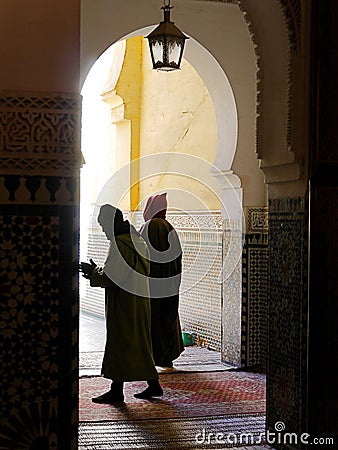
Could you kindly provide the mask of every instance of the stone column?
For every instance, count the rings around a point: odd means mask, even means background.
[[[266,370],[267,356],[267,312],[268,300],[267,296],[268,278],[268,207],[248,207],[244,209],[245,217],[245,230],[242,261],[242,317],[241,326],[242,330],[241,337],[241,364],[243,368],[252,369]]]
[[[225,171],[215,175],[220,183],[221,191],[223,227],[222,251],[222,342],[221,353],[222,361],[238,366],[241,364],[241,335],[242,291],[241,287],[242,281],[242,253],[243,245],[242,236],[243,218],[242,199],[243,191],[239,177],[231,171]]]
[[[269,198],[269,273],[268,296],[268,357],[267,380],[267,410],[266,414],[268,430],[273,433],[277,431],[288,433],[297,433],[299,437],[305,429],[304,416],[303,412],[306,405],[306,370],[307,322],[307,270],[308,260],[307,256],[308,248],[308,199],[306,195],[302,197]],[[277,430],[280,421],[285,425]]]

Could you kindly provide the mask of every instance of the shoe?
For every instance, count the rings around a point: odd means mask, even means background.
[[[139,393],[134,394],[135,399],[136,398],[143,399],[150,399],[153,397],[161,397],[163,394],[163,389],[159,386],[155,387],[151,386],[148,386],[145,390]]]
[[[173,368],[173,362],[169,361],[171,362],[165,362],[162,367],[169,368]]]
[[[102,404],[106,404],[123,403],[124,401],[124,395],[119,393],[115,393],[111,391],[109,391],[97,397],[93,398],[92,397],[92,402]]]
[[[173,362],[169,361],[167,362],[165,362],[158,364],[156,362],[156,366],[164,368],[173,368]]]

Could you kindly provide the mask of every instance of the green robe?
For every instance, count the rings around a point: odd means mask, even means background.
[[[101,268],[96,267],[92,273],[90,282],[91,286],[97,286],[105,288],[106,326],[106,343],[102,367],[102,375],[106,378],[116,381],[152,380],[158,378],[152,354],[152,348],[150,326],[150,307],[148,277],[149,271],[149,262],[135,250],[135,246],[146,255],[147,251],[145,242],[138,235],[120,234],[111,242],[105,265]]]

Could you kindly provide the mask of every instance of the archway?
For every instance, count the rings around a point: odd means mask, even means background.
[[[177,20],[184,31],[210,50],[228,77],[235,99],[238,115],[238,138],[235,157],[232,169],[239,178],[237,186],[243,193],[245,223],[250,225],[247,235],[251,245],[263,248],[265,262],[260,265],[260,271],[253,274],[252,280],[246,280],[247,286],[255,277],[260,279],[263,270],[265,286],[258,293],[258,297],[265,299],[265,318],[266,320],[267,282],[267,196],[262,172],[259,168],[257,158],[265,169],[267,181],[273,182],[276,174],[274,164],[283,161],[283,156],[280,160],[281,142],[288,143],[288,96],[289,92],[288,63],[289,45],[287,33],[287,5],[281,1],[262,3],[262,8],[269,8],[269,33],[260,24],[261,15],[253,10],[249,2],[244,1],[238,2],[198,2],[182,2]],[[109,45],[108,36],[112,37],[111,20],[107,21],[107,17],[114,17],[108,6],[94,10],[88,5],[88,14],[91,24],[100,24],[100,32],[98,36],[89,33],[84,40],[87,53],[83,59],[83,69],[90,60],[95,60],[94,40],[99,53]],[[156,25],[156,19],[152,7],[155,5],[135,3],[135,14],[128,18],[127,30],[138,30],[150,21]],[[235,339],[238,344],[240,337],[255,339],[260,334],[241,329]],[[113,31],[116,40],[125,35],[121,20]],[[277,66],[274,61],[274,42],[281,56],[278,67],[282,70],[275,71]],[[274,157],[269,160],[269,135],[274,138]],[[278,86],[278,93],[280,109],[274,109],[274,87]],[[247,355],[239,355],[237,343],[232,350],[237,361],[245,359]],[[284,166],[284,172],[277,174],[277,181],[284,181],[289,167]],[[123,3],[118,3],[115,7],[119,8],[119,13],[128,16],[128,12],[124,10]],[[255,309],[249,303],[251,298],[246,298],[245,310]],[[260,46],[262,42],[267,44],[269,51],[266,55]],[[266,78],[269,84],[268,89],[264,90]],[[292,174],[294,180],[298,173],[296,169]],[[262,338],[267,340],[266,327]],[[229,301],[233,292],[230,284]],[[248,275],[251,268],[247,265]],[[290,168],[298,169],[291,164]]]
[[[132,145],[130,131],[133,114],[123,106],[123,80],[116,85],[122,65],[114,61],[113,66],[119,65],[118,74],[111,73],[111,66],[107,67],[106,72],[114,79],[108,81],[108,74],[104,80],[107,85],[106,91],[103,95],[110,107],[110,118],[103,119],[112,127],[111,121],[115,123],[116,146],[109,140],[106,145],[110,150],[110,154],[94,142],[100,128],[93,119],[94,145],[83,142],[84,156],[94,173],[92,177],[87,173],[84,181],[83,200],[89,197],[92,204],[90,215],[96,210],[94,206],[106,202],[120,203],[123,196],[127,193],[127,203],[122,199],[126,212],[132,202],[131,173],[138,172],[138,182],[140,186],[141,203],[145,200],[144,196],[149,193],[150,185],[169,190],[171,217],[182,236],[184,246],[189,247],[187,254],[187,268],[193,261],[195,269],[190,269],[190,275],[184,277],[185,283],[184,292],[190,291],[186,303],[183,298],[183,316],[187,316],[185,322],[192,331],[201,333],[201,340],[212,348],[221,350],[221,329],[220,324],[222,287],[220,282],[222,269],[222,226],[221,205],[223,216],[229,217],[235,213],[241,218],[241,197],[231,183],[232,174],[229,170],[226,177],[213,161],[219,152],[216,147],[220,148],[219,141],[216,137],[217,132],[214,108],[208,92],[200,78],[187,61],[176,79],[182,84],[189,83],[189,89],[198,89],[193,105],[186,101],[180,107],[186,115],[195,116],[182,125],[197,136],[181,142],[177,151],[174,145],[171,153],[165,152],[172,145],[165,139],[166,144],[159,149],[156,144],[164,139],[160,136],[166,133],[166,128],[174,135],[173,124],[159,128],[157,141],[152,144],[150,137],[143,138],[147,143],[146,154],[131,163],[121,164],[108,172],[95,167],[95,163],[100,160],[100,153],[104,153],[106,166],[112,167],[109,158],[121,160],[121,155],[130,155]],[[218,136],[222,135],[225,142],[225,135],[230,133],[231,128],[236,129],[237,119],[235,105],[228,81],[210,54],[198,46],[203,57],[197,57],[202,65],[208,64],[209,68],[214,67],[210,72],[209,79],[218,80],[220,85],[214,92],[218,93],[218,117],[228,117],[229,125],[226,132],[219,126]],[[81,296],[83,305],[93,313],[104,313],[103,300],[101,290],[91,291],[84,282],[85,295]],[[206,265],[205,257],[209,262],[208,270],[216,262],[215,272],[219,278],[215,290],[214,283],[196,288],[200,277],[206,275],[205,268],[201,269],[194,261],[195,257],[201,262],[201,251],[205,251],[203,265]],[[205,308],[212,303],[216,309],[218,319],[211,321],[207,328],[201,323],[208,323],[207,317],[203,320],[197,320],[194,296],[209,299],[201,305],[202,315],[206,313]],[[104,244],[96,233],[94,212],[91,230],[95,235],[90,235],[89,256],[101,263],[104,255],[94,253]],[[153,79],[150,95],[158,96],[163,88],[161,80],[157,80],[157,86]],[[236,133],[232,132],[234,139],[228,145],[232,151],[227,157],[229,165],[235,153]],[[170,121],[170,114],[176,122],[176,113],[165,108],[154,115],[166,114],[166,122]],[[224,204],[220,187],[215,177],[223,184],[223,190],[229,193]],[[203,248],[191,243],[192,234],[204,243]],[[143,114],[142,119],[143,124],[148,120],[153,127],[154,117]],[[90,126],[90,121],[84,120],[83,125],[83,138],[87,134],[84,128]],[[81,234],[81,242],[87,242],[87,234],[84,228]],[[132,49],[139,45],[139,39],[128,44]],[[95,119],[98,115],[98,106],[92,105],[88,108],[94,109]],[[181,140],[180,134],[187,133],[177,128],[177,141]],[[84,95],[84,114],[87,114],[87,101]],[[88,209],[82,203],[81,208],[84,214],[88,214]],[[107,52],[110,58],[115,54],[111,47]],[[99,183],[95,179],[98,169],[101,177]],[[241,253],[241,242],[236,241],[238,245],[237,254]],[[151,99],[144,107],[152,110]],[[99,83],[98,72],[94,70],[94,78]],[[186,225],[190,221],[190,233],[186,233]],[[149,67],[142,76],[149,78]],[[207,233],[200,229],[207,225],[209,229]],[[167,178],[159,184],[158,176]],[[182,202],[182,194],[188,196],[187,200]],[[172,74],[166,81],[168,85],[173,78]],[[183,87],[178,97],[185,95]],[[144,133],[147,134],[147,125],[143,125]],[[85,217],[83,223],[92,221]],[[131,73],[135,76],[136,71],[134,67]],[[163,98],[164,103],[171,96],[167,97]],[[205,131],[206,126],[213,130]],[[157,152],[151,151],[152,145]],[[125,41],[119,41],[125,47]],[[105,142],[99,142],[104,148]],[[168,157],[171,161],[168,169]],[[144,96],[147,88],[143,87]],[[222,89],[226,94],[221,95]],[[203,102],[202,107],[197,104]]]
[[[234,174],[231,169],[235,155],[237,143],[238,116],[234,96],[228,79],[218,63],[210,53],[191,37],[190,44],[187,48],[185,58],[195,65],[211,97],[216,116],[217,130],[216,152],[210,161],[210,150],[206,150],[209,154],[209,166],[205,170],[218,180],[219,184],[216,188],[211,176],[204,183],[217,191],[220,198],[219,206],[215,208],[221,211],[221,216],[215,219],[211,216],[194,214],[194,220],[199,222],[198,227],[208,226],[207,222],[217,220],[218,224],[215,229],[215,236],[214,240],[219,247],[227,248],[223,255],[219,254],[219,278],[226,277],[224,286],[218,282],[217,293],[209,288],[210,292],[198,291],[191,294],[191,311],[193,307],[193,297],[205,297],[206,303],[210,305],[213,296],[218,298],[217,303],[225,305],[222,312],[220,308],[217,315],[223,318],[223,329],[219,329],[219,324],[213,323],[210,327],[209,334],[216,335],[216,346],[221,347],[224,360],[236,365],[241,365],[241,315],[242,311],[241,266],[242,240],[242,190],[240,178]],[[114,120],[124,124],[128,121],[128,113],[124,111],[123,100],[117,96],[114,89],[118,76],[114,76],[114,86],[110,86],[110,93],[104,94],[112,109],[112,116]],[[170,169],[171,174],[176,171],[181,173],[181,165],[172,161]],[[148,33],[150,29],[146,28],[128,35],[129,39],[136,35]],[[196,172],[191,174],[188,169],[186,173],[187,177],[197,177]],[[176,225],[180,226],[178,214],[173,217]],[[182,151],[194,154],[194,150],[184,147]],[[226,220],[226,230],[222,232],[222,227]],[[214,336],[211,343],[206,343],[215,346]],[[130,179],[130,173],[126,173],[126,179]],[[164,175],[166,163],[162,165]],[[221,335],[224,340],[220,346]],[[231,293],[227,286],[232,286]],[[222,299],[222,292],[226,293]],[[232,301],[228,301],[231,295]],[[116,188],[109,191],[116,191]]]

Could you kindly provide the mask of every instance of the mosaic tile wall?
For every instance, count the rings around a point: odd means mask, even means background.
[[[268,268],[268,219],[267,208],[248,208],[246,219],[247,227],[243,251],[242,300],[242,349],[241,362],[243,367],[259,366],[263,369],[266,369],[267,353],[267,306]]]
[[[33,442],[37,439],[45,440],[51,448],[57,449],[58,440],[54,422],[47,435],[48,418],[55,418],[58,414],[58,400],[59,376],[57,364],[58,333],[59,323],[59,303],[57,283],[57,273],[60,262],[58,249],[60,226],[58,217],[26,216],[3,215],[0,227],[1,269],[0,275],[2,296],[1,309],[1,325],[3,337],[1,343],[2,393],[2,446],[10,442],[11,438],[21,447],[27,438]],[[30,430],[30,436],[20,436],[20,430],[22,426]],[[44,421],[42,437],[37,430]],[[42,259],[48,260],[48,265],[42,264]],[[13,420],[16,424],[13,431]],[[51,279],[51,286],[47,279]]]
[[[269,341],[267,377],[267,427],[271,432],[275,432],[275,423],[280,422],[285,423],[285,432],[301,434],[302,430],[306,429],[302,421],[307,382],[306,377],[307,291],[307,238],[308,234],[307,219],[307,204],[303,198],[269,200],[269,267],[268,312],[269,326],[268,337]]]
[[[2,407],[0,413],[0,447],[5,449],[61,449],[68,450],[77,448],[78,389],[78,228],[79,176],[78,171],[81,159],[78,143],[80,100],[78,95],[38,96],[30,97],[25,93],[0,93],[0,202],[1,206],[0,225],[0,291],[1,295],[0,314],[0,358]]]
[[[183,269],[180,299],[180,313],[181,323],[184,330],[196,333],[198,343],[211,349],[221,351],[222,286],[222,219],[220,213],[208,214],[202,214],[194,213],[189,217],[182,215],[168,215],[168,220],[173,224],[179,235],[183,251]]]
[[[223,281],[222,288],[222,342],[221,355],[224,362],[239,366],[241,362],[241,320],[242,288],[241,284],[242,274],[242,251],[243,245],[241,225],[235,221],[227,220],[223,222],[222,245],[223,260],[222,263],[222,277]]]
[[[68,448],[71,432],[75,441],[75,422],[71,431],[70,424],[77,417],[72,417],[73,399],[77,397],[77,344],[76,323],[72,319],[77,302],[77,287],[68,276],[73,273],[74,267],[73,261],[76,242],[65,240],[68,230],[72,228],[77,210],[66,208],[42,208],[31,206],[22,206],[15,208],[3,205],[0,226],[0,244],[1,266],[0,270],[1,294],[1,307],[0,314],[2,338],[0,342],[1,389],[2,395],[0,448],[12,448],[10,443],[14,441],[18,448],[26,448],[25,445],[39,445],[43,448],[55,449]]]

